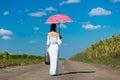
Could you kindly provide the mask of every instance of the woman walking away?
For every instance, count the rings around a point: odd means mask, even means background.
[[[50,28],[50,32],[48,33],[47,40],[47,50],[50,56],[50,75],[56,76],[59,75],[59,55],[58,50],[59,52],[59,48],[58,44],[59,46],[62,42],[60,38],[59,32],[58,34],[56,31],[56,24],[51,24]]]

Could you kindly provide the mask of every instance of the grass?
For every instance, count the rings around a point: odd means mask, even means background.
[[[113,35],[109,38],[102,40],[99,41],[93,44],[90,44],[92,45],[81,52],[74,55],[70,57],[70,60],[82,61],[83,62],[93,63],[102,64],[114,67],[120,68],[120,33],[116,34],[118,35]]]
[[[98,58],[90,58],[92,59],[85,58],[81,57],[83,58],[79,58],[79,56],[76,56],[72,59],[71,57],[70,60],[71,60],[79,61],[88,63],[92,63],[105,65],[110,66],[116,68],[120,68],[120,58],[118,56],[118,58],[111,56],[102,57]]]
[[[2,68],[10,66],[18,66],[30,64],[35,64],[39,63],[43,61],[43,59],[33,59],[35,60],[31,59],[10,59],[6,60],[0,60],[0,68]]]

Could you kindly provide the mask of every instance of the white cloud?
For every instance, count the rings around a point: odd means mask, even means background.
[[[4,11],[3,14],[4,16],[9,15],[9,11]]]
[[[48,7],[44,9],[37,9],[40,11],[31,13],[27,14],[30,16],[38,17],[42,17],[46,15],[50,12],[50,13],[54,11],[56,11],[58,10],[51,6],[49,7]]]
[[[18,10],[18,13],[22,13],[22,10]]]
[[[38,42],[34,40],[30,40],[29,43],[33,43],[31,44],[36,43]]]
[[[103,15],[111,15],[112,13],[112,12],[104,9],[104,8],[99,7],[97,8],[93,8],[89,13],[88,12],[89,16],[93,16],[98,15],[98,16]]]
[[[60,26],[60,28],[67,28],[67,26],[65,24],[61,23]]]
[[[39,27],[34,27],[33,29],[37,31],[39,30]]]
[[[0,35],[10,35],[14,33],[12,31],[1,28],[0,31]]]
[[[31,10],[27,9],[24,9],[26,10],[20,10],[16,11],[19,13],[28,12]]]
[[[84,24],[81,26],[85,29],[96,29],[101,28],[101,25],[95,25],[97,26],[90,24]]]
[[[47,13],[43,11],[44,12],[37,12],[29,13],[30,16],[39,17],[41,17],[47,15]]]
[[[111,2],[118,3],[116,2],[120,2],[120,0],[111,0]]]
[[[107,25],[104,25],[103,28],[109,28],[111,26]]]
[[[65,0],[67,1],[63,1],[58,5],[70,4],[75,3],[79,3],[81,1],[79,0]]]
[[[45,10],[41,8],[37,9],[40,11],[44,11]]]
[[[56,9],[51,6],[51,7],[46,8],[45,11],[57,11],[57,9]]]
[[[21,19],[16,22],[19,24],[25,24],[25,23],[23,19]]]
[[[2,36],[3,41],[4,40],[8,40],[12,38],[9,36],[4,35],[5,36]]]
[[[29,12],[29,9],[25,9],[25,12]]]

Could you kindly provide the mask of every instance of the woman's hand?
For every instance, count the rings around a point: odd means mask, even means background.
[[[60,39],[62,39],[62,36],[60,34]]]
[[[62,39],[61,33],[60,35],[59,33],[59,38]]]

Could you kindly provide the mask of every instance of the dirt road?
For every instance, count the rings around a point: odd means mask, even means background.
[[[37,64],[33,65],[22,66],[10,67],[4,69],[0,69],[0,80],[120,80],[120,72],[116,70],[109,68],[105,67],[107,66],[102,66],[90,64],[78,62],[66,60],[67,61],[60,61],[60,75],[58,76],[50,76],[49,73],[49,66],[44,64],[44,63]]]

